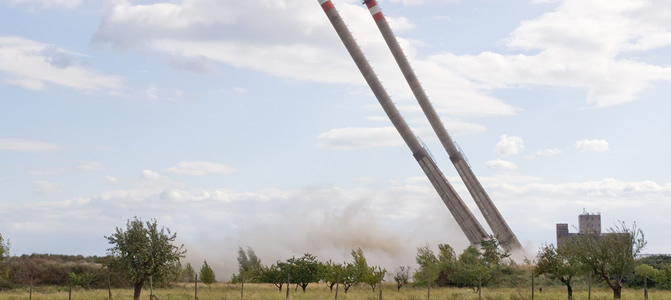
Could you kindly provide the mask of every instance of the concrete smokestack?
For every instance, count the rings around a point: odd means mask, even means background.
[[[488,236],[486,232],[453,188],[446,179],[424,147],[420,143],[395,106],[370,65],[339,14],[330,0],[318,0],[323,9],[346,48],[388,117],[412,152],[415,158],[470,242],[475,245]]]
[[[488,224],[504,249],[511,250],[522,249],[521,245],[516,237],[498,210],[465,160],[463,155],[456,147],[427,96],[390,27],[379,6],[375,0],[365,0],[364,2],[367,6],[394,57],[409,85],[420,106],[425,114],[443,146],[447,152],[452,162]]]

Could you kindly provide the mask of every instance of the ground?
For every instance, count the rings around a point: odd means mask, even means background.
[[[199,284],[198,291],[198,300],[225,300],[240,299],[240,285],[218,283],[208,286]],[[244,299],[255,300],[286,299],[286,291],[279,292],[273,285],[265,284],[245,284]],[[397,292],[393,283],[385,283],[383,290],[383,300],[419,300],[428,298],[426,288],[403,287],[401,293]],[[482,299],[489,300],[516,300],[531,299],[531,293],[530,288],[511,289],[513,288],[491,289],[483,288]],[[333,299],[335,295],[330,293],[327,287],[323,284],[310,284],[306,292],[290,290],[290,299],[299,300]],[[471,289],[443,288],[431,288],[431,299],[449,299],[472,300],[478,299],[478,295]],[[153,291],[159,300],[179,300],[194,299],[194,290],[192,285],[182,285],[167,289],[157,289]],[[38,287],[33,290],[32,300],[68,300],[68,288]],[[346,294],[340,289],[338,299],[347,300],[373,300],[378,299],[377,290],[374,294],[368,286],[360,286],[352,289]],[[72,293],[72,299],[101,300],[108,300],[108,290],[92,290],[74,289]],[[566,292],[564,288],[558,287],[544,287],[542,294],[536,290],[535,299],[550,300],[566,300]],[[0,292],[0,300],[24,300],[29,298],[27,289],[22,290],[4,291]],[[133,289],[112,289],[114,300],[132,299]],[[637,300],[642,299],[643,291],[635,289],[624,289],[622,300]],[[599,288],[593,291],[592,299],[597,300],[612,299],[612,290]],[[663,291],[651,290],[649,299],[671,299],[671,291]],[[587,299],[587,290],[580,289],[574,293],[574,299]],[[144,290],[141,299],[149,299],[149,290]]]

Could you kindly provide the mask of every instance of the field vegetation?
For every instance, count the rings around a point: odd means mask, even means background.
[[[209,286],[198,285],[198,300],[227,300],[240,299],[240,292],[241,284],[221,283],[216,283]],[[531,292],[530,287],[518,288],[482,288],[481,300],[526,300],[531,299]],[[427,299],[427,288],[415,286],[402,289],[398,292],[394,283],[388,282],[383,284],[383,299],[390,300],[420,300]],[[272,284],[245,284],[244,299],[253,300],[283,300],[287,298],[284,290],[281,294]],[[154,289],[154,295],[160,300],[183,300],[194,299],[195,295],[193,284],[179,284],[168,288]],[[440,287],[431,289],[431,299],[440,299],[473,300],[478,299],[478,294],[471,288]],[[297,291],[291,288],[289,298],[295,300],[335,299],[335,288],[332,293],[326,284],[318,284],[302,293],[300,286]],[[38,287],[33,290],[32,300],[67,300],[69,296],[67,287]],[[378,292],[373,293],[370,288],[364,285],[357,285],[352,287],[348,293],[339,290],[338,299],[347,300],[378,300]],[[75,288],[72,292],[72,299],[79,300],[108,300],[108,290]],[[561,286],[544,286],[542,292],[535,290],[535,299],[546,300],[566,300],[566,290]],[[29,298],[29,291],[24,288],[0,292],[0,300],[25,300]],[[591,299],[598,300],[612,299],[612,292],[610,288],[605,286],[593,287]],[[112,289],[113,299],[120,300],[133,299],[134,291],[131,287],[126,289]],[[628,288],[623,290],[622,299],[627,300],[636,300],[643,299],[643,291],[639,289]],[[650,290],[649,299],[671,299],[671,291],[661,290]],[[587,286],[578,286],[573,295],[574,299],[588,299]],[[149,290],[145,290],[143,298],[149,299]]]

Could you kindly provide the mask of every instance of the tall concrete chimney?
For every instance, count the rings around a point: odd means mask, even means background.
[[[499,241],[504,249],[511,250],[522,249],[521,245],[516,237],[488,195],[464,158],[463,154],[457,150],[455,145],[426,94],[391,29],[376,0],[364,0],[364,4],[366,4],[411,89],[420,106],[449,156],[452,162],[495,236]]]
[[[477,244],[488,237],[486,232],[444,176],[426,150],[418,140],[398,111],[356,42],[336,9],[330,0],[318,0],[323,9],[346,48],[388,117],[407,145],[415,158],[472,245]]]

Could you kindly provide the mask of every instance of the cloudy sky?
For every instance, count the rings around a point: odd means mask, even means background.
[[[351,248],[362,247],[372,262],[392,269],[399,264],[413,264],[416,246],[449,243],[460,250],[468,243],[369,90],[316,0],[168,0],[1,0],[0,11],[0,233],[11,240],[12,254],[49,253],[104,255],[109,246],[104,237],[135,216],[156,220],[176,232],[188,250],[187,259],[198,266],[206,258],[222,278],[234,272],[236,248],[251,246],[266,264],[310,251],[321,259],[347,260]],[[543,243],[553,243],[555,223],[576,224],[580,212],[601,212],[604,228],[621,220],[645,230],[649,253],[670,253],[671,169],[667,132],[671,125],[671,2],[664,0],[379,0],[382,7],[441,117],[506,220],[532,256]],[[333,1],[412,128],[430,148],[440,167],[479,219],[485,223],[420,110],[366,8],[354,0]]]

